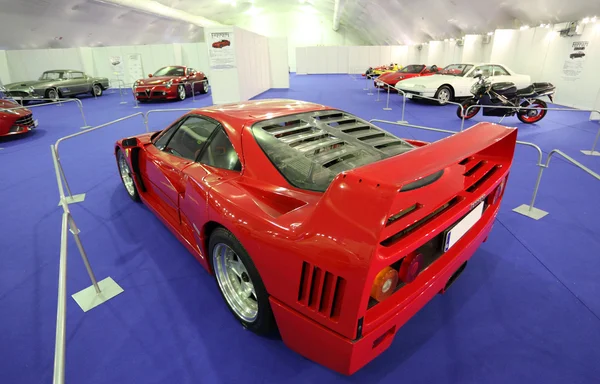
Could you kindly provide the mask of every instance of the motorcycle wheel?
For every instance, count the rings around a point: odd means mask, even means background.
[[[547,110],[537,108],[547,108],[547,104],[543,100],[535,99],[530,105],[526,101],[522,102],[520,106],[523,108],[529,108],[524,110],[520,110],[517,112],[517,116],[520,121],[527,124],[533,124],[540,121],[546,116]]]
[[[477,105],[477,102],[473,99],[469,99],[462,102],[461,101],[462,109],[461,107],[457,107],[457,114],[458,118],[462,119],[463,118],[463,114],[470,106]],[[480,107],[473,107],[468,110],[468,112],[464,115],[464,119],[467,120],[472,118],[477,115],[480,109]]]

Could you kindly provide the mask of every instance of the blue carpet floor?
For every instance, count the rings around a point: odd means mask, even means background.
[[[92,384],[225,383],[562,383],[596,383],[600,381],[600,289],[598,282],[600,259],[600,183],[567,162],[555,157],[543,178],[536,206],[551,213],[537,222],[512,212],[513,208],[530,201],[537,173],[535,150],[519,145],[499,218],[487,242],[478,250],[468,267],[446,295],[436,297],[399,331],[393,344],[386,352],[352,377],[341,376],[307,360],[287,349],[280,340],[262,338],[243,330],[228,312],[213,280],[145,206],[131,202],[120,182],[112,152],[115,139],[145,131],[140,116],[64,142],[59,150],[73,193],[87,193],[86,202],[70,206],[97,278],[113,277],[126,291],[109,302],[84,314],[69,296],[67,311],[67,382]],[[49,146],[60,137],[80,131],[83,122],[74,102],[59,106],[32,108],[41,126],[29,135],[0,141],[0,383],[35,384],[51,382],[53,362],[61,212]],[[367,96],[363,81],[346,75],[292,76],[290,90],[270,90],[257,98],[290,98],[322,103],[354,113],[364,118],[400,120],[401,97],[391,94],[392,111],[384,111],[385,95]],[[540,124],[526,126],[511,116],[502,123],[519,127],[519,140],[537,143],[547,154],[553,148],[561,149],[595,171],[600,173],[600,158],[583,156],[578,150],[590,148],[599,125],[588,121],[588,113],[550,112]],[[123,105],[118,93],[108,93],[100,98],[82,98],[87,123],[95,126],[133,113],[160,108],[189,108],[211,105],[210,95],[197,96],[197,101],[145,104],[134,110],[130,94]],[[453,106],[442,107],[407,101],[405,119],[412,123],[456,130],[460,125]],[[91,285],[73,242],[69,240],[68,295]],[[399,136],[427,140],[438,140],[445,135],[397,126],[383,126]],[[165,126],[184,112],[152,114],[149,121],[151,131]],[[487,120],[479,115],[473,122]]]

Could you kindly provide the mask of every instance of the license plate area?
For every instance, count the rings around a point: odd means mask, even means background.
[[[473,210],[471,210],[468,214],[447,230],[445,234],[444,245],[444,252],[448,251],[451,247],[455,245],[482,217],[485,205],[485,201],[481,201]]]

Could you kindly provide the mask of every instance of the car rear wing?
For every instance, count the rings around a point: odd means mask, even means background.
[[[374,245],[386,246],[395,242],[401,233],[420,220],[429,220],[456,204],[473,204],[479,201],[506,176],[512,162],[517,136],[517,130],[490,123],[479,123],[471,128],[444,139],[374,163],[338,174],[319,201],[308,224],[322,233],[336,233],[368,248],[371,253]]]

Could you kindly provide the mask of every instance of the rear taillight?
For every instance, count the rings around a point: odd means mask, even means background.
[[[495,191],[493,197],[492,201],[492,205],[496,204],[501,198],[503,195],[507,178],[505,177],[498,186]]]
[[[421,271],[423,266],[423,257],[419,252],[414,252],[409,255],[405,257],[399,269],[398,276],[401,281],[405,283],[409,283],[415,280],[415,279]]]
[[[396,270],[390,267],[386,267],[377,274],[374,281],[373,285],[371,289],[371,297],[379,302],[384,300],[391,296],[394,292],[398,282],[398,274]]]

